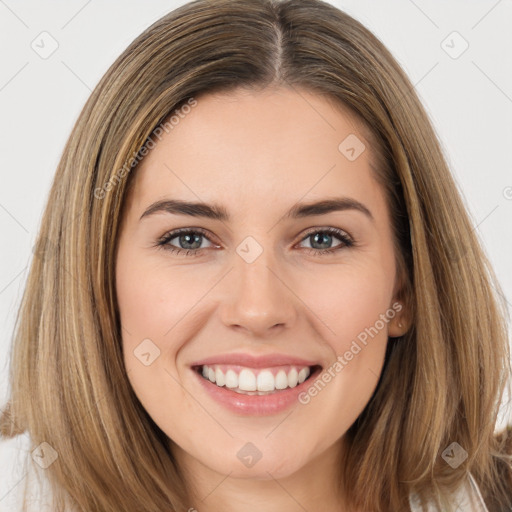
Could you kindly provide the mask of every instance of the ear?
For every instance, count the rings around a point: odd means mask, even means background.
[[[408,308],[405,306],[403,301],[395,300],[390,306],[390,311],[394,311],[395,315],[391,318],[388,324],[388,337],[398,337],[402,336],[410,329],[412,322],[409,314],[408,313]]]
[[[413,315],[411,305],[413,299],[410,288],[406,284],[406,280],[403,272],[399,272],[395,284],[393,299],[390,305],[390,311],[394,311],[395,315],[390,320],[388,324],[388,336],[393,338],[402,336],[409,331],[413,322]]]

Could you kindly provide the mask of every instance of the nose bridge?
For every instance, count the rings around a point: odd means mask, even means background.
[[[234,267],[230,273],[230,286],[224,303],[221,307],[221,315],[223,323],[228,326],[238,326],[250,331],[261,335],[276,326],[289,327],[295,319],[295,307],[292,299],[293,295],[285,284],[286,278],[280,275],[280,269],[270,248],[263,248],[253,237],[247,237],[236,249],[233,263]]]

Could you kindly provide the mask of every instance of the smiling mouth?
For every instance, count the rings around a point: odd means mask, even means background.
[[[294,388],[309,379],[321,369],[320,365],[305,366],[297,365],[284,365],[265,368],[253,368],[236,365],[218,364],[198,365],[193,368],[200,376],[218,387],[223,387],[236,393],[248,395],[265,395],[274,394]]]

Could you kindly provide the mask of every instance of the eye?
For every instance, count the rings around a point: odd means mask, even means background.
[[[181,255],[188,256],[199,256],[207,247],[220,247],[210,242],[206,231],[200,228],[182,228],[167,233],[157,241],[156,246],[170,252]],[[343,231],[339,229],[331,227],[325,228],[315,228],[311,230],[302,238],[301,242],[310,240],[310,247],[303,247],[302,249],[311,254],[318,255],[323,255],[332,254],[344,248],[352,247],[356,244],[349,235]],[[341,242],[336,245],[329,247],[332,243],[336,238]],[[203,242],[206,239],[211,245],[204,248]],[[171,243],[175,239],[178,246]]]
[[[336,228],[329,227],[327,228],[316,228],[308,232],[302,240],[302,242],[309,240],[310,242],[310,247],[303,248],[309,253],[317,255],[323,255],[332,254],[344,248],[348,248],[354,246],[354,242],[348,234],[341,230]],[[334,237],[341,241],[339,244],[333,247],[324,247],[331,245]]]
[[[206,235],[206,231],[200,228],[185,228],[172,231],[166,234],[157,241],[157,246],[174,253],[181,254],[187,256],[195,256],[201,254],[205,248],[202,244],[202,239],[209,240]],[[175,239],[177,239],[178,248],[170,243]]]

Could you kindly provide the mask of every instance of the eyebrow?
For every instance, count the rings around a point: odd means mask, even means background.
[[[155,202],[148,207],[141,216],[139,220],[157,213],[165,213],[207,218],[222,221],[229,221],[230,216],[227,210],[222,206],[214,204],[209,204],[201,202],[191,202],[175,199],[167,199]],[[373,222],[374,218],[370,210],[362,203],[352,198],[346,197],[335,197],[309,203],[299,203],[295,205],[285,214],[283,218],[301,218],[326,214],[337,211],[355,210],[361,212]]]

